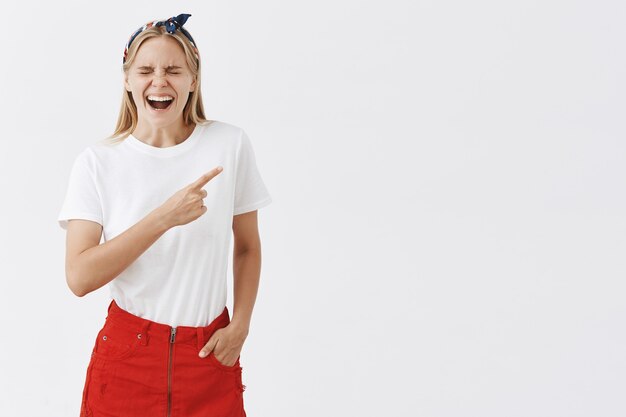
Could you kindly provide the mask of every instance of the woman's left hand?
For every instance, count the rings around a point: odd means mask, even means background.
[[[219,329],[214,332],[208,341],[198,354],[202,358],[206,357],[212,350],[219,362],[226,366],[233,366],[239,356],[246,337],[238,328],[234,327],[229,324],[225,327]]]

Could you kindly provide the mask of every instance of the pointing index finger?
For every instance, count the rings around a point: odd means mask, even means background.
[[[198,179],[191,184],[191,188],[197,188],[197,189],[201,188],[205,185],[213,178],[221,172],[223,168],[219,166],[204,174]]]

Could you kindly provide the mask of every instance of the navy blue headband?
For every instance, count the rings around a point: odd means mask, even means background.
[[[179,14],[178,16],[174,16],[164,21],[152,21],[147,23],[133,33],[125,47],[123,58],[123,64],[125,63],[130,45],[139,34],[150,27],[165,26],[168,33],[173,34],[178,29],[188,38],[192,45],[197,59],[199,59],[199,53],[194,41],[188,31],[183,28],[183,26],[191,15],[192,14]]]

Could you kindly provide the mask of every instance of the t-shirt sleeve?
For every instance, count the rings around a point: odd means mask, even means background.
[[[242,130],[241,135],[241,139],[237,155],[235,188],[234,197],[234,206],[233,215],[237,215],[258,209],[271,203],[272,199],[257,167],[255,154],[250,140],[246,132]]]
[[[103,225],[103,219],[101,202],[96,183],[94,159],[91,156],[89,149],[85,149],[76,158],[71,169],[67,188],[64,201],[57,219],[61,228],[67,231],[68,220],[73,219],[83,219],[93,221]]]

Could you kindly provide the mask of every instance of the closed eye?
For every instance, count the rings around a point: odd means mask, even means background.
[[[170,72],[170,74],[174,74],[176,75],[181,73],[179,72]],[[148,74],[151,72],[140,72],[140,74]]]

